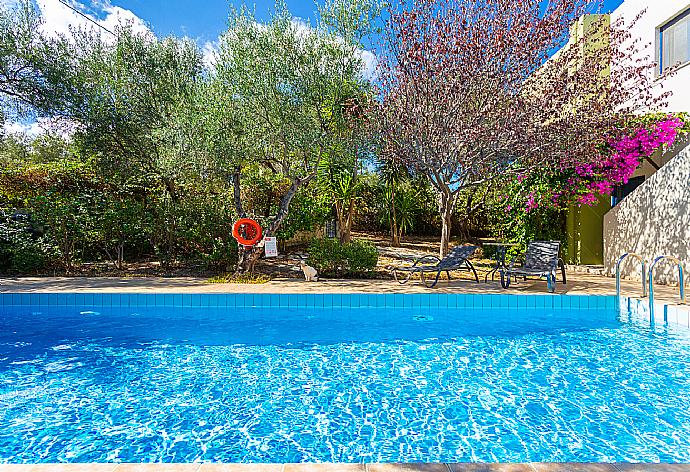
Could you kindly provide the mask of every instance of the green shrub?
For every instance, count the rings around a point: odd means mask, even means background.
[[[317,269],[320,275],[336,277],[351,276],[361,276],[369,274],[375,269],[378,261],[378,253],[375,246],[369,242],[356,240],[346,244],[342,244],[336,239],[315,239],[309,247],[309,257],[308,264]]]
[[[49,264],[52,250],[42,237],[38,237],[32,232],[32,228],[28,218],[12,219],[3,216],[0,220],[0,273],[19,274],[35,273],[43,269]]]

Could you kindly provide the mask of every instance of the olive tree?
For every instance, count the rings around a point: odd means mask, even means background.
[[[359,33],[342,34],[353,29],[329,13],[322,14],[322,20],[315,28],[294,20],[283,6],[266,25],[259,23],[245,11],[233,12],[228,30],[222,37],[218,59],[211,74],[214,85],[209,89],[223,92],[216,97],[223,102],[218,112],[227,114],[216,122],[232,127],[233,143],[226,142],[230,150],[210,153],[211,158],[222,160],[210,167],[232,169],[232,181],[235,187],[235,202],[238,215],[246,215],[242,200],[241,181],[244,170],[253,165],[288,181],[277,210],[264,230],[265,236],[274,236],[287,217],[291,202],[298,190],[316,179],[323,156],[338,145],[339,124],[347,120],[347,102],[351,97],[349,85],[362,83],[364,65],[359,50]],[[241,249],[238,272],[252,271],[262,252],[262,247]],[[326,5],[333,13],[341,3]]]
[[[41,28],[43,21],[31,0],[22,0],[16,3],[4,3],[0,5],[0,125],[7,114],[18,115],[34,112],[45,115],[45,111],[53,108],[67,88],[70,58],[70,53],[68,45],[64,38],[51,38],[42,33]]]

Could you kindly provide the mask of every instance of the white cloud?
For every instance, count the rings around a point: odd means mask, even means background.
[[[136,32],[154,35],[146,22],[131,11],[111,4],[108,0],[94,2],[92,12],[87,14],[88,10],[86,6],[74,0],[64,0],[71,6],[85,15],[88,19],[68,7],[57,0],[36,0],[36,4],[40,10],[44,20],[43,31],[51,35],[70,35],[70,28],[93,30],[101,32],[107,38],[112,35],[95,25],[97,24],[113,32],[119,24],[127,24]]]
[[[368,50],[359,50],[360,56],[364,64],[363,74],[364,78],[370,81],[375,81],[377,74],[378,59],[376,55],[372,52]]]
[[[15,122],[7,122],[3,124],[3,129],[6,134],[17,134],[35,136],[41,134],[42,130],[39,123],[37,122],[26,124]]]
[[[218,55],[219,46],[218,41],[208,41],[202,46],[203,62],[206,67],[210,68],[216,63]]]
[[[36,121],[28,123],[14,122],[8,122],[4,123],[3,128],[4,133],[9,134],[16,134],[25,135],[32,138],[47,133],[61,136],[67,140],[77,131],[78,125],[68,120],[62,119],[57,119],[41,117]]]

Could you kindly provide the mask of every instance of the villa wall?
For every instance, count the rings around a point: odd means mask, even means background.
[[[669,255],[681,258],[690,267],[690,142],[684,142],[669,151],[670,161],[654,174],[632,193],[604,216],[604,262],[607,273],[612,276],[615,272],[615,263],[620,255],[627,252],[637,252],[650,261],[658,255]],[[677,270],[669,263],[662,263],[655,271],[657,283],[678,283]],[[622,274],[627,277],[639,278],[639,269],[632,260],[622,265]]]
[[[658,29],[690,6],[690,0],[656,0],[652,3],[648,0],[625,0],[622,5],[611,14],[611,23],[616,26],[622,19],[632,38],[640,41],[640,46],[649,45],[641,51],[640,58],[648,62],[657,62],[658,46]],[[690,111],[690,64],[686,64],[671,76],[659,76],[658,71],[649,71],[656,79],[655,85],[657,94],[669,91],[674,92],[665,106],[659,107],[658,111],[679,112]],[[641,11],[646,11],[632,27],[629,26]],[[615,64],[611,70],[615,74]]]

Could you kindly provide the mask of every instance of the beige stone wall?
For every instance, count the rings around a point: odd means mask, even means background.
[[[635,252],[641,254],[649,261],[659,255],[669,255],[682,258],[690,270],[690,142],[686,142],[669,151],[663,160],[669,162],[652,175],[630,195],[604,216],[604,263],[608,274],[612,276],[615,272],[615,263],[620,255],[627,252]],[[677,270],[671,263],[662,263],[655,270],[656,282],[677,284]],[[622,274],[626,277],[639,278],[639,267],[630,259],[622,267]]]

